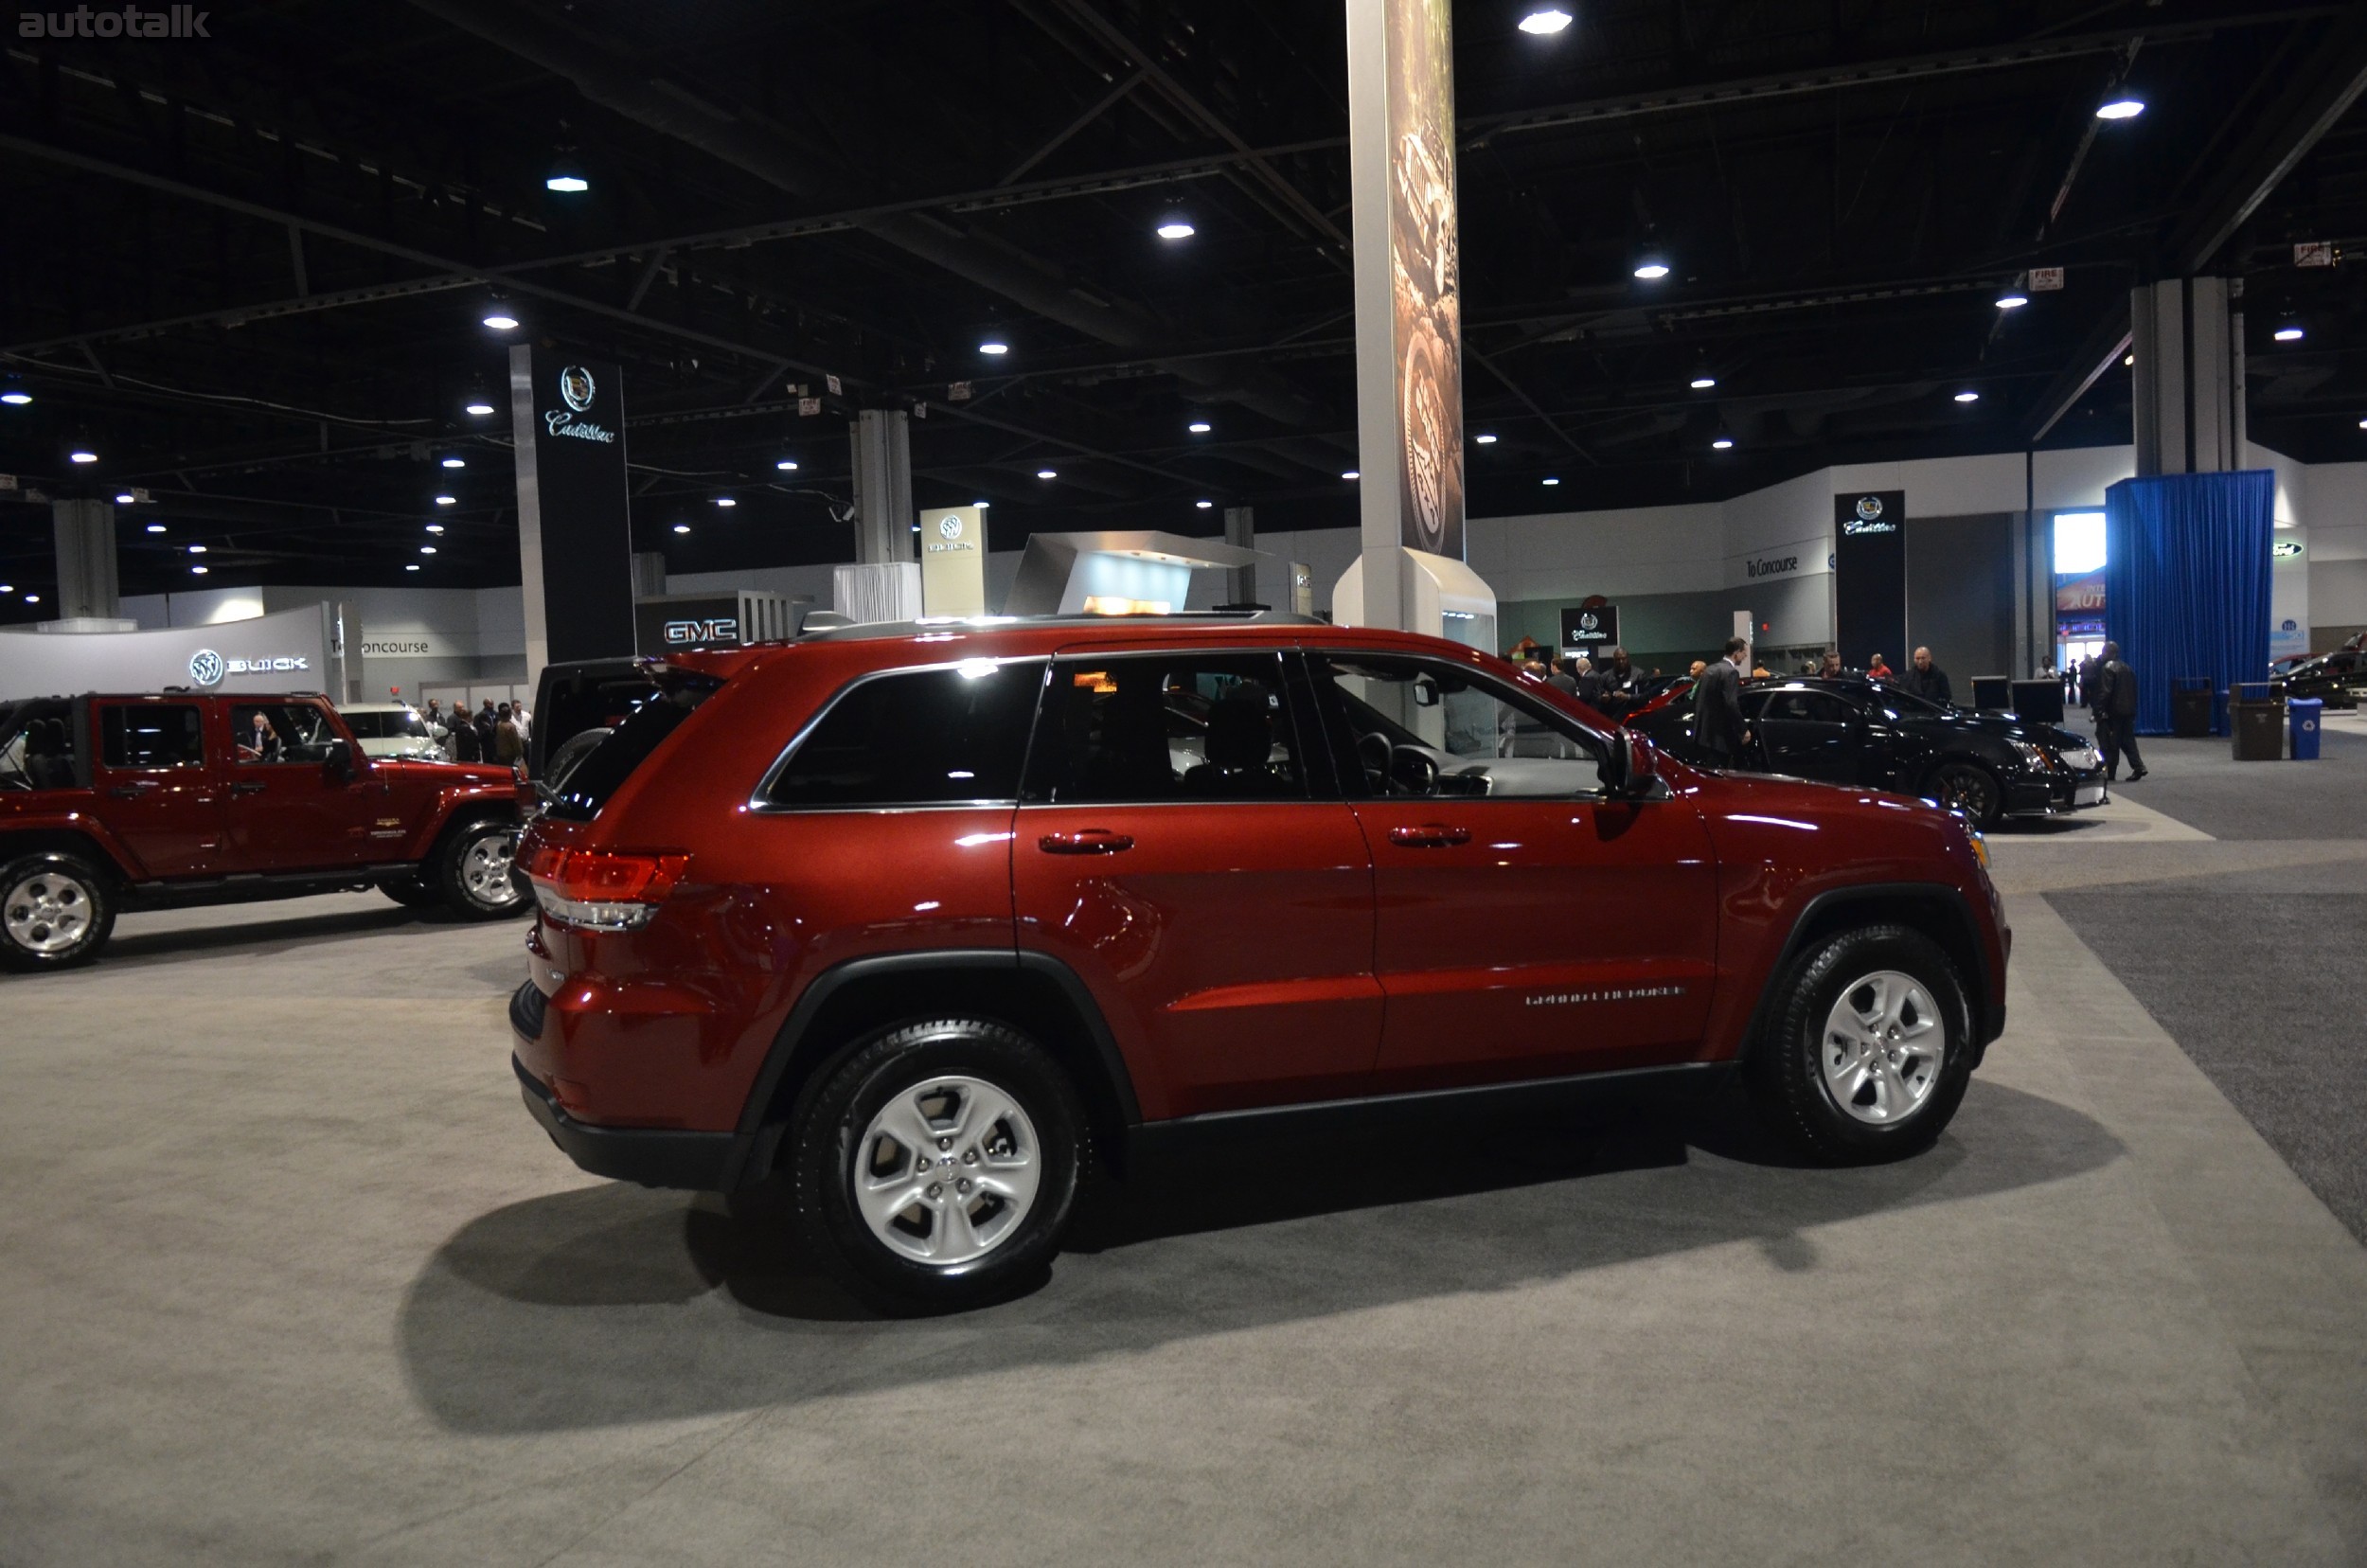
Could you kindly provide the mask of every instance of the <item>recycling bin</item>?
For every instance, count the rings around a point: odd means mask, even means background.
[[[2172,698],[2171,735],[2181,738],[2202,738],[2212,734],[2214,716],[2214,699],[2213,683],[2209,677],[2182,677],[2173,680]]]
[[[2293,760],[2315,760],[2320,758],[2321,721],[2323,704],[2321,699],[2288,699],[2290,756]]]
[[[2282,760],[2285,756],[2285,704],[2268,683],[2240,683],[2230,687],[2228,710],[2234,760]]]

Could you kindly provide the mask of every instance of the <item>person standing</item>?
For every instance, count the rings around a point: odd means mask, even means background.
[[[1734,769],[1746,752],[1749,737],[1739,703],[1740,661],[1748,647],[1741,637],[1728,640],[1723,656],[1704,668],[1696,689],[1696,740],[1712,767]]]
[[[1548,684],[1565,694],[1575,695],[1577,688],[1576,680],[1564,664],[1557,651],[1550,660],[1550,672],[1546,677]]]
[[[1621,721],[1636,704],[1639,695],[1639,678],[1624,647],[1612,647],[1607,655],[1608,663],[1597,670],[1598,691],[1592,704],[1607,717]]]
[[[463,705],[456,705],[449,728],[449,742],[452,761],[458,763],[474,763],[482,760],[484,756],[477,729],[471,721]]]
[[[1892,679],[1895,673],[1885,662],[1882,654],[1878,651],[1873,654],[1866,673],[1870,680],[1882,681]]]
[[[1952,689],[1948,674],[1935,663],[1929,647],[1918,647],[1913,651],[1910,669],[1899,681],[1902,689],[1913,695],[1942,705],[1952,704]]]
[[[515,722],[508,704],[505,703],[498,707],[494,731],[494,742],[490,759],[498,763],[514,768],[522,761],[525,754],[524,740]]]
[[[2148,774],[2137,745],[2134,721],[2138,710],[2138,684],[2134,670],[2121,659],[2118,643],[2107,641],[2087,686],[2109,782],[2117,781],[2120,759],[2125,755],[2130,766],[2129,782],[2140,780]]]

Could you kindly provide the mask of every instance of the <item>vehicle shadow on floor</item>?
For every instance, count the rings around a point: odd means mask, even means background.
[[[118,932],[97,962],[108,967],[139,967],[196,958],[217,960],[229,953],[292,951],[416,927],[422,932],[471,927],[478,923],[443,911],[417,911],[390,904],[386,906],[300,915],[264,920],[238,920],[217,925],[193,925],[162,930]],[[523,972],[516,959],[504,957],[497,976],[514,984]]]
[[[841,1295],[784,1239],[776,1208],[606,1184],[511,1203],[463,1225],[415,1277],[400,1310],[398,1333],[409,1381],[430,1416],[452,1430],[492,1433],[559,1430],[716,1414],[1132,1351],[1176,1341],[1452,1294],[1501,1291],[1655,1256],[1746,1241],[1786,1272],[1818,1268],[1817,1228],[1919,1205],[1963,1202],[2067,1179],[2110,1163],[2122,1146],[2092,1119],[2048,1100],[1977,1078],[1950,1132],[1926,1156],[1890,1166],[1828,1170],[1789,1163],[1723,1108],[1664,1130],[1643,1126],[1593,1137],[1505,1120],[1361,1137],[1290,1138],[1168,1161],[1096,1196],[1046,1284],[1003,1306],[945,1319],[881,1319]]]

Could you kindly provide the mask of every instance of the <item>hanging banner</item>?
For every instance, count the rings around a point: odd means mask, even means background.
[[[1399,460],[1397,472],[1402,543],[1408,547],[1464,560],[1465,508],[1460,365],[1460,305],[1450,7],[1446,0],[1388,0],[1386,22],[1388,86],[1387,131],[1391,160],[1389,232]]]
[[[1618,645],[1620,641],[1618,607],[1614,604],[1598,603],[1576,607],[1563,607],[1560,612],[1561,633],[1558,646],[1565,654],[1581,654],[1592,657],[1600,651]]]
[[[612,364],[570,359],[522,345],[511,349],[511,395],[529,672],[549,662],[632,655],[635,650],[635,622],[631,562],[632,549],[620,371]]]
[[[923,614],[928,616],[975,616],[987,614],[984,574],[986,542],[983,513],[974,506],[922,510],[919,514],[921,551],[921,591]]]
[[[1837,641],[1843,667],[1861,670],[1878,652],[1895,668],[1903,667],[1912,650],[1907,647],[1905,506],[1903,490],[1841,493],[1835,497],[1834,597]]]

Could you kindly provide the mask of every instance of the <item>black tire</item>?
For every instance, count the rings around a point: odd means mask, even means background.
[[[91,961],[109,940],[116,914],[113,885],[105,873],[85,857],[66,852],[45,851],[21,856],[0,870],[0,967],[24,973],[70,969]]]
[[[447,898],[440,888],[424,882],[415,874],[388,878],[378,884],[381,891],[397,903],[411,909],[431,909],[442,905]]]
[[[529,884],[511,861],[520,829],[515,822],[489,818],[465,822],[451,829],[439,843],[429,868],[443,903],[465,919],[491,919],[524,915],[533,907]],[[506,873],[498,882],[487,874],[494,868]],[[495,889],[507,889],[506,898]]]
[[[1931,775],[1929,791],[1931,797],[1943,806],[1963,811],[1977,829],[1992,829],[2002,815],[2005,796],[2003,786],[1994,772],[1981,763],[1953,759],[1939,766]]]
[[[1091,1159],[1089,1129],[1074,1087],[1057,1061],[1026,1037],[999,1023],[958,1018],[899,1024],[861,1042],[801,1095],[781,1162],[789,1170],[796,1225],[810,1254],[856,1296],[889,1311],[952,1311],[991,1304],[1030,1289],[1042,1278],[1074,1211]],[[949,1235],[944,1207],[934,1209],[919,1195],[940,1191],[919,1167],[926,1157],[946,1162],[941,1206],[962,1202],[949,1190],[965,1170],[991,1173],[995,1148],[1016,1156],[1018,1132],[1007,1120],[960,1130],[959,1139],[939,1139],[935,1150],[902,1150],[891,1131],[872,1136],[875,1118],[890,1118],[896,1102],[928,1104],[934,1080],[959,1080],[1000,1095],[1017,1108],[1034,1143],[1035,1191],[999,1234],[991,1229],[1010,1206],[982,1187],[967,1202],[949,1251],[982,1240],[987,1251],[940,1264],[913,1255]],[[856,1191],[858,1160],[878,1161],[881,1174],[915,1192],[901,1223],[886,1223],[902,1238],[893,1247],[861,1207]],[[960,1090],[948,1088],[944,1118],[932,1120],[931,1134],[970,1114]],[[988,1151],[988,1164],[963,1163],[980,1149]]]
[[[1792,958],[1774,982],[1767,1027],[1751,1058],[1751,1087],[1772,1131],[1819,1162],[1838,1165],[1877,1163],[1909,1157],[1930,1149],[1952,1119],[1968,1083],[1973,1056],[1970,1010],[1961,980],[1949,957],[1926,936],[1907,927],[1884,923],[1843,931],[1819,940]],[[1911,1001],[1899,1017],[1910,1038],[1883,1052],[1880,1027],[1858,1038],[1827,1032],[1847,996],[1853,1011],[1863,1013],[1861,1003],[1884,993],[1868,989],[1875,975],[1904,975],[1921,987],[1939,1040],[1917,1050],[1913,1029],[1922,1022],[1920,1004]],[[1878,1119],[1895,1080],[1907,1095],[1888,1119]],[[1844,1106],[1835,1075],[1854,1088],[1855,1110]],[[1885,1060],[1892,1063],[1890,1079],[1878,1078]],[[1842,1053],[1859,1052],[1855,1064]]]

